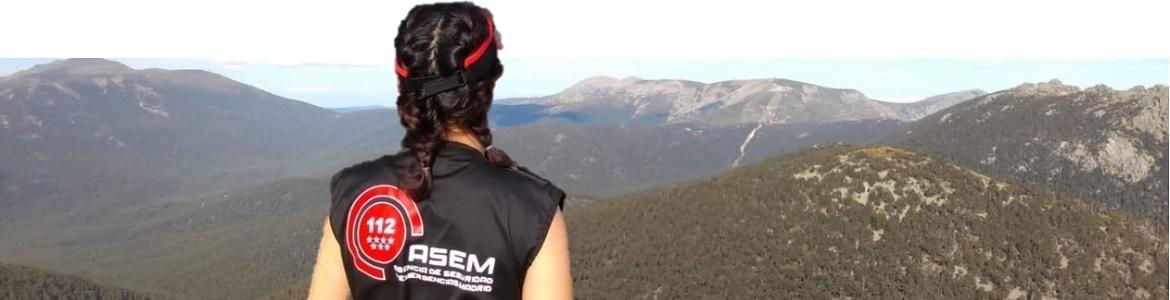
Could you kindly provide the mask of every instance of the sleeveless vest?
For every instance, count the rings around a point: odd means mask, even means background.
[[[405,152],[368,161],[344,169],[332,177],[330,219],[333,232],[340,246],[345,270],[353,299],[520,299],[525,274],[543,242],[553,216],[563,203],[565,193],[547,181],[525,170],[516,170],[494,166],[478,151],[463,144],[448,142],[441,146],[432,167],[432,189],[428,199],[413,199],[399,185],[398,173],[419,162],[412,153]]]

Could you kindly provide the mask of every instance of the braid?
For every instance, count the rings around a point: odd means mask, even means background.
[[[495,84],[489,82],[490,86],[476,90],[478,94],[473,97],[480,99],[485,99],[486,105],[482,105],[485,109],[470,120],[468,128],[476,137],[479,142],[485,147],[485,154],[491,163],[499,167],[514,168],[518,167],[508,154],[502,150],[493,146],[493,138],[486,118],[492,99],[492,91]]]
[[[403,187],[417,199],[424,199],[428,196],[431,185],[430,169],[437,151],[436,147],[440,144],[442,137],[442,126],[437,124],[442,124],[439,112],[432,107],[426,99],[420,99],[411,94],[404,94],[399,96],[397,105],[401,116],[400,121],[406,132],[402,142],[403,149],[411,152],[418,158],[418,165],[413,165],[401,178]]]
[[[445,130],[445,122],[441,111],[431,97],[421,98],[415,93],[400,92],[397,103],[401,124],[406,131],[401,144],[403,150],[413,153],[418,161],[418,165],[412,165],[400,175],[401,185],[416,199],[424,199],[429,196],[432,185],[431,167],[442,141],[442,135]],[[441,14],[416,28],[430,27],[430,31],[416,30],[417,33],[426,33],[412,35],[410,39],[402,40],[413,45],[423,44],[422,51],[404,53],[409,55],[399,54],[399,60],[410,61],[413,69],[423,69],[435,74],[440,68],[436,59],[442,29],[447,17]],[[400,28],[407,26],[408,17]],[[424,59],[418,59],[419,54],[425,55]],[[400,34],[400,40],[404,35]]]

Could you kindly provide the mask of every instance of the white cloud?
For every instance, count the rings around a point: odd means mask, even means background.
[[[1163,30],[1167,0],[1120,0],[1107,2],[986,0],[980,1],[897,0],[883,1],[647,1],[598,0],[594,1],[479,1],[494,12],[508,48],[501,55],[516,58],[649,58],[660,59],[806,57],[1024,57],[1057,58],[1164,57],[1170,53],[1170,40]],[[0,28],[22,28],[5,32],[5,46],[0,48],[0,57],[185,57],[284,65],[312,63],[367,65],[386,65],[392,60],[393,40],[398,23],[413,3],[401,1],[362,0],[358,1],[160,1],[138,0],[87,1],[48,0],[7,3],[4,10],[13,12],[0,19]]]

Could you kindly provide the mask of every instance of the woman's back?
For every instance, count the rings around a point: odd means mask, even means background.
[[[524,274],[540,248],[553,216],[563,201],[564,193],[548,182],[526,171],[493,165],[477,150],[459,143],[448,142],[440,147],[431,170],[433,188],[429,198],[416,202],[400,189],[397,171],[417,162],[414,156],[405,152],[358,164],[336,174],[332,182],[331,228],[339,244],[351,292],[355,298],[377,298],[402,299],[408,296],[420,299],[482,298],[520,299]]]
[[[399,84],[397,111],[404,131],[401,152],[359,164],[336,173],[331,183],[332,205],[325,226],[309,297],[336,299],[351,295],[355,298],[420,299],[468,298],[505,299],[567,299],[571,297],[567,234],[560,208],[565,193],[515,164],[504,151],[495,148],[487,119],[496,80],[504,73],[496,51],[503,49],[489,11],[466,2],[422,5],[414,7],[401,24],[395,42],[395,71]]]

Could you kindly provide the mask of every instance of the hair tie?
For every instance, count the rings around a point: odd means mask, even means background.
[[[458,68],[451,74],[447,76],[434,75],[418,77],[412,75],[400,59],[395,58],[395,70],[402,86],[406,90],[418,93],[418,98],[426,98],[443,92],[489,79],[501,72],[497,67],[499,61],[497,52],[500,48],[495,37],[495,29],[492,19],[488,16],[484,16],[487,33],[486,37],[471,54],[466,57]],[[455,105],[448,102],[448,106]]]

